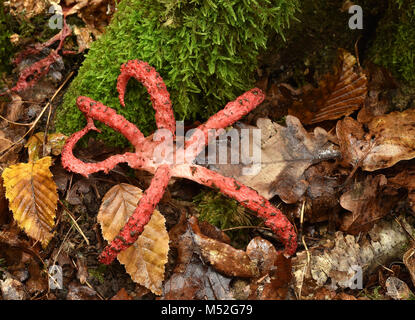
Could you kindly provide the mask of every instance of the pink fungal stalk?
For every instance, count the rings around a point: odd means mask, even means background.
[[[217,136],[208,134],[209,129],[224,129],[247,114],[262,102],[265,96],[259,89],[255,88],[245,93],[227,105],[198,128],[205,136],[204,143],[194,135],[181,148],[190,152],[191,157],[186,156],[186,162],[179,164],[160,164],[153,157],[153,151],[161,142],[151,140],[145,137],[136,126],[110,108],[87,97],[80,96],[77,100],[77,105],[87,119],[87,126],[80,131],[75,133],[67,140],[62,152],[62,164],[67,170],[87,176],[92,173],[102,171],[107,173],[119,163],[125,162],[134,169],[141,169],[154,173],[150,186],[144,193],[134,212],[118,235],[103,251],[100,256],[100,262],[108,264],[114,260],[118,253],[132,245],[142,232],[156,206],[161,199],[171,177],[186,178],[206,186],[219,189],[222,193],[238,201],[245,207],[257,213],[281,240],[285,246],[284,254],[293,255],[297,247],[297,236],[293,226],[283,214],[255,191],[232,178],[223,176],[202,166],[197,165],[192,162],[196,157],[210,141],[214,140]],[[174,137],[175,127],[175,120],[168,91],[160,75],[147,62],[132,60],[122,65],[117,85],[120,103],[124,106],[124,96],[128,80],[133,77],[143,84],[150,95],[155,113],[156,121],[158,129],[168,129]],[[94,119],[103,123],[124,135],[131,143],[135,149],[134,153],[129,152],[112,156],[105,160],[97,163],[86,163],[76,158],[73,154],[73,149],[76,143],[90,130],[97,130],[94,124]]]

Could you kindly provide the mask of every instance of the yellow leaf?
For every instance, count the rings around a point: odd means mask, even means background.
[[[31,237],[41,242],[45,248],[53,236],[51,231],[54,226],[55,213],[58,197],[56,185],[52,178],[52,174],[49,169],[52,163],[52,157],[45,157],[37,161],[13,165],[5,169],[2,175],[6,192],[6,196],[9,201],[9,208],[12,210],[14,218],[22,229]]]
[[[44,132],[38,132],[30,137],[30,138],[24,147],[28,148],[29,161],[35,161],[40,159],[43,147],[44,136]],[[47,135],[46,151],[47,155],[51,154],[56,156],[60,154],[64,144],[67,138],[68,137],[60,133],[53,133]]]
[[[126,270],[135,282],[140,284],[151,290],[155,294],[162,295],[162,283],[164,279],[164,269],[167,262],[167,256],[169,248],[169,239],[167,231],[165,227],[165,218],[155,209],[149,222],[145,227],[143,232],[133,245],[118,255],[119,262],[125,265]],[[103,237],[108,241],[112,241],[117,235],[134,211],[138,202],[142,195],[142,190],[134,186],[127,184],[120,184],[111,188],[104,197],[99,211],[97,219],[100,224],[102,229]]]

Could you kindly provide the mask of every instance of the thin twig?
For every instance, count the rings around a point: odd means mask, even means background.
[[[304,220],[305,204],[305,199],[302,203],[302,205],[300,215],[300,229],[299,236],[302,237],[303,233],[303,224]]]
[[[75,227],[84,239],[89,246],[90,244],[88,238],[87,238],[82,230],[73,216],[70,210],[64,205],[62,201],[58,199],[59,204],[64,208],[64,210],[68,215],[71,219],[75,226]]]
[[[235,230],[244,229],[249,229],[247,228],[256,229],[260,229],[270,231],[272,231],[272,229],[266,227],[254,226],[236,226],[238,227],[234,227],[221,230],[223,231],[223,232]]]
[[[30,126],[34,123],[33,122],[29,123],[20,123],[12,121],[0,115],[0,119],[4,119],[3,120],[14,125],[23,126]]]
[[[14,142],[11,146],[7,147],[3,150],[0,151],[1,157],[0,155],[0,160],[6,154],[10,151],[11,148],[23,141],[26,136],[33,130],[36,125],[40,120],[47,109],[51,104],[52,102],[56,97],[69,80],[72,76],[75,73],[72,71],[65,80],[56,91],[49,101],[42,110],[41,112],[29,129],[18,141]]]
[[[309,250],[305,241],[304,235],[302,238],[302,242],[306,251],[307,255],[307,262],[305,266],[304,267],[302,276],[301,287],[300,287],[298,295],[300,300],[302,299],[302,289],[305,275],[310,265],[311,257],[309,251]]]

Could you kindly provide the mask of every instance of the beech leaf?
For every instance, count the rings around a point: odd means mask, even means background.
[[[358,67],[355,71],[357,59],[346,51],[340,48],[338,56],[338,61],[334,69],[334,74],[326,74],[319,83],[319,88],[309,86],[302,89],[300,94],[294,99],[288,113],[299,118],[303,124],[311,124],[329,120],[337,119],[349,115],[363,105],[367,92],[367,79],[365,74]]]
[[[16,164],[5,169],[2,175],[6,192],[6,197],[9,201],[9,207],[13,213],[13,216],[19,226],[32,238],[41,242],[45,248],[53,236],[51,232],[55,224],[54,220],[58,197],[56,185],[52,178],[52,174],[49,169],[52,163],[52,157],[45,157],[34,162]]]
[[[145,227],[143,232],[134,244],[123,252],[119,253],[117,257],[120,263],[124,265],[134,282],[139,283],[158,295],[162,295],[162,283],[164,279],[164,273],[169,247],[169,237],[165,225],[165,218],[155,209],[149,222]],[[111,242],[117,235],[134,211],[142,195],[142,190],[132,185],[123,183],[114,186],[104,195],[97,219],[101,226],[104,239]]]

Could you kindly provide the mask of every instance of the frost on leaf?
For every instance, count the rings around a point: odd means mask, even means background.
[[[57,188],[52,178],[52,174],[49,169],[52,163],[52,157],[45,157],[34,162],[24,163],[13,165],[5,169],[2,175],[6,192],[6,196],[9,201],[9,207],[13,213],[13,216],[19,226],[31,237],[41,242],[45,248],[53,236],[51,232],[54,225],[55,213],[58,197]]]
[[[289,109],[289,114],[298,117],[303,124],[311,124],[329,120],[334,120],[349,115],[363,105],[367,92],[367,79],[364,73],[360,70],[356,70],[356,58],[344,50],[339,50],[338,62],[334,69],[334,74],[328,74],[320,81],[318,88],[311,87],[305,87],[297,97],[293,97],[292,105]]]
[[[149,222],[145,227],[143,232],[134,244],[123,252],[119,253],[117,258],[125,267],[128,274],[132,277],[133,281],[142,285],[149,289],[154,293],[158,295],[162,294],[162,283],[164,279],[164,272],[169,246],[169,237],[165,227],[165,219],[158,210],[155,210]],[[103,237],[108,241],[112,241],[117,235],[134,211],[142,195],[141,189],[128,184],[120,184],[111,188],[104,197],[99,211],[97,219],[100,224],[102,229]]]

